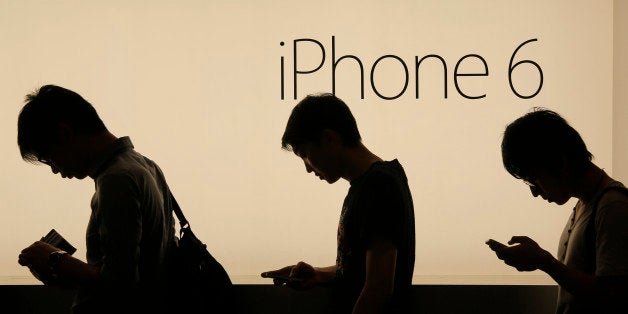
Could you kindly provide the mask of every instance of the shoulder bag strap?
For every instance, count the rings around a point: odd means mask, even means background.
[[[189,227],[189,223],[185,217],[179,205],[171,191],[169,189],[170,196],[172,203],[172,208],[178,219],[180,224],[181,228],[182,229],[187,226]]]
[[[597,210],[600,202],[602,198],[608,191],[613,190],[617,190],[624,193],[624,194],[628,195],[628,190],[625,186],[611,185],[605,188],[597,197],[594,202],[594,206],[592,208],[591,217],[586,228],[585,232],[588,232],[587,240],[590,253],[592,257],[592,271],[594,274],[597,267],[596,254],[596,240],[597,234],[595,226],[597,218]]]

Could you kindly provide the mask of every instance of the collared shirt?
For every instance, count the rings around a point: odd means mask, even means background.
[[[119,297],[124,297],[138,302],[139,309],[145,308],[141,300],[157,292],[163,283],[164,278],[166,254],[175,236],[174,221],[168,186],[161,170],[153,161],[136,152],[129,137],[121,137],[111,144],[96,159],[89,173],[95,182],[95,191],[91,203],[92,211],[86,233],[87,259],[88,264],[100,267],[100,286],[96,289],[80,288],[75,303],[75,308],[88,312],[94,307],[120,303]],[[154,301],[159,300],[159,296],[152,295]]]

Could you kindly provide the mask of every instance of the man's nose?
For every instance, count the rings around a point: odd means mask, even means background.
[[[307,172],[310,173],[314,170],[309,166],[309,164],[308,163],[304,161],[304,164]]]
[[[530,190],[533,196],[536,197],[540,195],[540,189],[539,191],[538,187],[534,186],[530,186]]]

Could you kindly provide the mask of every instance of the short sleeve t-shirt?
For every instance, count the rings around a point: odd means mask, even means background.
[[[396,159],[391,161],[376,162],[364,174],[350,182],[351,186],[345,198],[340,218],[337,238],[338,242],[337,251],[337,283],[345,289],[349,299],[354,303],[358,296],[365,282],[366,266],[366,252],[370,244],[377,240],[389,241],[395,245],[397,249],[394,294],[393,299],[406,294],[411,286],[415,259],[415,226],[413,202],[404,169]]]

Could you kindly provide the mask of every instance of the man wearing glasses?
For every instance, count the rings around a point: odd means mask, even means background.
[[[75,92],[55,85],[46,85],[26,97],[26,103],[19,114],[18,123],[18,144],[22,158],[26,161],[45,164],[50,167],[53,173],[65,178],[93,178],[95,185],[95,191],[91,203],[91,214],[86,233],[86,263],[43,241],[37,241],[19,253],[19,264],[26,266],[47,285],[58,285],[78,290],[72,309],[74,313],[160,313],[164,308],[160,301],[164,299],[166,256],[175,238],[174,220],[171,208],[169,189],[162,171],[154,162],[138,153],[128,137],[117,137],[109,132],[91,104]]]
[[[537,108],[507,125],[501,147],[504,167],[512,176],[525,182],[534,197],[540,196],[547,201],[562,205],[574,197],[578,199],[567,222],[560,239],[557,258],[539,246],[535,241],[525,236],[512,236],[507,246],[491,239],[487,243],[501,260],[520,271],[540,270],[551,276],[559,285],[556,313],[628,313],[626,299],[628,292],[628,191],[623,184],[615,180],[592,162],[592,156],[577,131],[555,112],[541,108]]]

